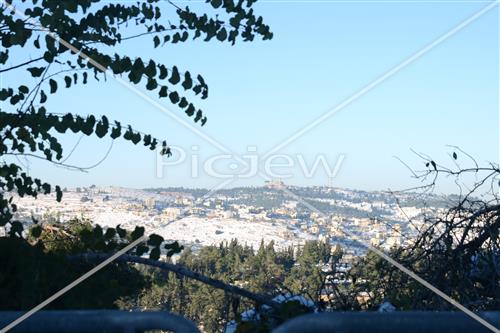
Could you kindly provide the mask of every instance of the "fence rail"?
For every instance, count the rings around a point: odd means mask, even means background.
[[[490,333],[491,331],[461,312],[433,312],[394,312],[388,313],[366,312],[334,312],[304,315],[290,320],[276,329],[272,333],[303,333],[307,332],[322,333],[381,333],[394,332],[417,333],[465,333],[469,332],[480,333]],[[172,331],[176,333],[196,333],[200,332],[194,323],[183,317],[166,312],[133,312],[106,310],[86,311],[41,311],[28,318],[9,332],[16,333],[97,333],[101,332],[112,333],[131,333],[149,331]],[[0,328],[4,327],[24,313],[21,312],[0,312]],[[500,327],[500,312],[483,312],[478,314],[496,327]]]
[[[391,312],[387,313],[371,312],[326,312],[318,314],[310,314],[295,318],[288,321],[276,329],[273,333],[302,333],[306,332],[323,333],[386,333],[390,332],[419,333],[491,333],[490,330],[461,312],[439,312],[423,311],[421,312]],[[494,312],[482,312],[478,314],[490,323],[500,329],[500,312]]]
[[[12,333],[96,333],[100,332],[113,333],[131,333],[157,330],[168,331],[172,331],[176,333],[200,333],[196,325],[184,317],[166,312],[133,312],[106,310],[99,310],[97,311],[42,311],[36,313],[9,331]],[[0,328],[4,327],[22,315],[24,312],[0,312]]]

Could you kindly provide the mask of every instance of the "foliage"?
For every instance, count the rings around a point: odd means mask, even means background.
[[[330,262],[331,246],[323,242],[306,242],[303,248],[299,249],[297,255],[297,259],[294,266],[290,269],[290,274],[285,281],[285,285],[290,289],[293,294],[302,295],[309,295],[309,298],[313,300],[319,300],[319,294],[323,288],[324,284],[325,275],[321,269]]]
[[[125,247],[131,243],[141,238],[145,239],[137,245],[130,253],[139,256],[143,256],[148,255],[150,259],[158,260],[162,252],[169,257],[176,253],[178,253],[184,248],[177,242],[169,243],[165,243],[163,237],[155,234],[151,234],[145,238],[145,228],[137,226],[133,231],[129,231],[122,228],[118,225],[115,229],[110,227],[103,229],[99,225],[93,226],[91,222],[87,220],[74,219],[63,223],[45,223],[33,225],[29,230],[29,235],[27,240],[33,244],[41,245],[45,250],[64,256],[69,256],[81,253],[96,252],[115,252]]]
[[[405,246],[393,249],[387,254],[471,310],[497,310],[499,306],[499,243],[498,233],[500,220],[498,191],[500,170],[495,164],[485,167],[475,166],[453,170],[427,161],[424,175],[432,177],[431,188],[436,182],[436,173],[454,177],[471,173],[476,181],[467,188],[473,189],[448,198],[447,207],[426,214],[418,236]],[[332,252],[326,244],[311,242],[298,251],[290,250],[275,252],[273,248],[262,244],[255,254],[250,254],[246,257],[236,256],[240,270],[229,274],[232,283],[243,283],[254,290],[270,294],[289,290],[296,294],[304,294],[315,302],[320,309],[335,310],[376,310],[385,302],[390,302],[399,310],[451,310],[452,306],[433,292],[370,251],[364,256],[358,258],[346,272],[336,271],[336,265],[342,256],[342,251],[338,248]],[[217,323],[227,322],[227,309],[231,303],[221,293],[215,303],[206,302],[207,293],[198,294],[196,288],[188,287],[186,293],[169,296],[173,300],[186,300],[180,308],[182,315],[185,307],[197,302],[199,297],[205,301],[201,307],[210,309],[219,315],[210,318],[201,310],[191,312],[192,319],[203,323],[207,321],[212,323],[210,327],[215,329]],[[232,272],[226,258],[228,248],[214,248],[200,252],[200,262],[195,266],[209,274],[220,274],[219,270]],[[275,323],[276,313],[271,314],[257,307],[259,319],[251,321],[242,321],[238,312],[228,317],[237,322],[239,331],[269,331]],[[427,192],[429,186],[424,185],[423,202],[431,193]],[[190,265],[198,262],[193,258],[183,264]],[[336,275],[342,278],[336,282],[331,281]],[[225,253],[221,259],[217,258],[217,253]],[[451,155],[455,162],[458,157],[456,153]],[[479,193],[480,188],[486,188],[486,193]],[[219,304],[218,309],[213,310],[213,304]],[[239,308],[245,302],[236,302]],[[415,221],[409,219],[408,223],[413,225]],[[295,309],[293,315],[301,313]],[[246,308],[253,306],[247,303]],[[170,295],[169,291],[162,291]]]
[[[199,282],[184,278],[173,273],[162,272],[152,269],[144,269],[143,272],[151,278],[152,283],[151,287],[145,288],[137,300],[120,303],[123,308],[138,308],[150,310],[168,310],[182,315],[197,322],[208,332],[218,332],[230,322],[235,321],[240,332],[267,332],[287,319],[304,313],[311,310],[294,301],[284,302],[279,309],[273,310],[266,306],[259,305],[234,295],[230,295]],[[217,246],[202,247],[197,254],[188,249],[182,252],[176,263],[207,276],[238,286],[254,292],[270,296],[289,293],[284,284],[286,282],[301,284],[295,281],[291,273],[295,263],[309,261],[319,263],[322,259],[320,251],[301,251],[295,259],[293,247],[276,251],[272,242],[266,245],[262,243],[257,251],[234,240]],[[260,319],[256,321],[242,318],[242,311],[256,308]],[[303,248],[312,249],[329,248],[315,241],[306,244]],[[303,258],[302,253],[306,253],[309,258]]]
[[[208,86],[202,76],[153,59],[133,58],[116,52],[118,46],[139,38],[150,38],[152,47],[168,44],[176,44],[199,38],[206,42],[216,40],[233,44],[238,40],[253,41],[257,35],[266,40],[272,38],[272,34],[262,18],[255,15],[252,7],[255,1],[207,1],[207,13],[196,13],[187,6],[182,8],[171,2],[152,0],[134,3],[116,4],[98,0],[84,0],[66,1],[53,0],[12,2],[8,0],[0,5],[0,41],[3,47],[0,53],[1,75],[15,73],[16,85],[4,79],[0,94],[0,177],[0,227],[4,227],[10,237],[0,237],[2,267],[0,278],[2,283],[1,308],[22,310],[35,305],[90,269],[91,264],[67,258],[73,254],[84,252],[114,252],[139,239],[143,240],[131,252],[157,260],[162,252],[170,256],[183,250],[177,242],[165,244],[163,238],[153,234],[146,237],[144,228],[137,227],[131,232],[118,227],[103,229],[86,221],[73,221],[61,224],[56,221],[39,223],[36,219],[28,231],[24,230],[27,221],[18,221],[15,215],[17,208],[13,194],[36,197],[41,194],[56,193],[56,201],[61,201],[64,191],[30,175],[19,163],[7,161],[9,157],[39,158],[57,166],[83,171],[81,167],[65,164],[65,160],[72,152],[66,155],[59,137],[72,133],[115,140],[121,138],[135,145],[140,144],[151,150],[160,149],[160,154],[171,155],[170,149],[166,141],[104,116],[89,115],[81,116],[73,113],[48,110],[47,101],[66,89],[88,85],[91,80],[106,82],[108,77],[113,76],[157,94],[158,98],[165,98],[203,126],[208,118],[191,100],[195,95],[205,100],[208,96]],[[146,285],[147,278],[130,265],[113,263],[91,279],[84,282],[51,305],[55,308],[113,308],[119,299],[130,297]],[[21,60],[19,48],[23,55],[31,54],[29,59]],[[102,297],[87,298],[89,294],[95,295],[97,290]]]
[[[500,306],[500,240],[499,236],[500,224],[500,200],[499,191],[500,169],[497,164],[481,166],[469,155],[457,147],[451,147],[455,150],[450,155],[454,167],[448,167],[421,154],[425,168],[421,171],[412,171],[414,176],[425,184],[413,190],[421,190],[422,201],[432,191],[441,178],[451,179],[459,188],[458,194],[447,208],[424,216],[424,221],[417,237],[405,247],[393,249],[390,255],[395,259],[431,284],[463,305],[473,310],[498,310]],[[453,309],[452,305],[448,303],[434,293],[374,254],[369,252],[351,271],[351,279],[355,281],[354,290],[369,292],[370,298],[367,307],[375,307],[384,300],[388,300],[399,309],[408,310],[422,309],[429,310]],[[409,224],[415,223],[410,219]]]
[[[0,226],[6,226],[11,237],[23,237],[23,224],[14,218],[17,207],[10,193],[34,197],[55,192],[57,201],[61,201],[63,194],[60,186],[52,186],[28,174],[20,164],[5,162],[7,156],[40,158],[59,166],[82,170],[78,167],[65,164],[63,149],[58,136],[62,134],[78,133],[99,138],[109,137],[114,140],[120,137],[136,145],[140,143],[152,150],[161,147],[160,154],[171,155],[170,149],[166,141],[135,130],[129,125],[124,125],[105,116],[82,116],[70,113],[50,112],[46,109],[47,100],[61,91],[62,87],[69,89],[78,85],[87,85],[92,78],[97,81],[106,80],[107,76],[124,77],[130,84],[143,86],[147,90],[156,92],[159,98],[166,98],[203,126],[208,118],[180,90],[205,99],[208,95],[208,87],[203,77],[151,59],[134,58],[111,51],[130,40],[140,38],[150,38],[154,48],[167,44],[175,44],[199,38],[207,42],[215,39],[221,42],[252,41],[258,35],[264,40],[273,38],[269,28],[253,11],[253,0],[235,2],[218,0],[206,1],[213,13],[196,13],[187,6],[182,8],[169,1],[166,9],[160,6],[160,0],[150,0],[136,3],[116,4],[98,0],[60,1],[56,0],[32,1],[23,0],[14,4],[11,0],[0,5],[0,40],[3,48],[0,52],[0,74],[14,71],[22,84],[11,84],[5,81],[0,93],[0,101],[4,101],[0,110],[0,219]],[[33,55],[29,60],[21,61],[11,54],[21,47],[24,53]],[[13,66],[4,66],[10,61],[17,61]],[[172,245],[171,254],[180,248]],[[149,242],[159,242],[158,238],[152,238]],[[158,251],[154,249],[154,256],[158,256]]]
[[[65,156],[59,137],[71,133],[125,140],[170,155],[167,142],[103,116],[53,112],[47,110],[47,101],[63,90],[116,76],[165,98],[203,127],[208,118],[190,99],[196,96],[206,100],[209,87],[202,76],[152,59],[133,58],[110,50],[133,39],[149,37],[153,47],[185,42],[191,39],[216,40],[233,44],[238,40],[253,41],[257,36],[265,40],[273,38],[269,28],[253,11],[254,0],[207,0],[212,13],[197,14],[187,6],[182,8],[170,1],[164,2],[173,13],[161,8],[159,0],[120,4],[96,0],[61,1],[57,0],[22,0],[10,8],[0,4],[1,74],[14,71],[21,84],[7,83],[0,91],[0,159],[0,227],[6,227],[9,237],[0,237],[0,284],[0,308],[18,310],[32,307],[90,269],[90,264],[72,259],[70,255],[85,252],[111,252],[121,249],[137,239],[143,240],[132,252],[157,260],[163,250],[169,257],[183,249],[178,243],[165,244],[159,235],[144,236],[144,228],[127,231],[119,227],[103,229],[86,221],[40,223],[36,220],[27,232],[22,222],[15,219],[16,207],[13,194],[35,197],[55,192],[57,202],[62,200],[64,190],[32,176],[18,164],[6,162],[9,156],[39,158],[59,166],[83,170],[64,163]],[[216,247],[205,247],[197,254],[185,250],[177,262],[202,274],[264,294],[273,295],[285,292],[304,294],[320,306],[343,310],[374,309],[386,299],[400,309],[446,309],[451,306],[371,252],[359,260],[346,277],[345,285],[327,284],[342,254],[331,252],[330,245],[311,241],[298,251],[291,249],[276,251],[273,244],[262,244],[257,251],[234,242]],[[498,196],[493,189],[500,173],[497,164],[486,167],[473,166],[456,170],[445,167],[424,156],[426,170],[413,175],[419,179],[433,178],[426,190],[433,187],[440,174],[457,177],[469,173],[480,179],[464,195],[461,191],[457,203],[442,215],[428,216],[427,225],[412,246],[393,250],[390,255],[428,281],[466,306],[476,310],[499,309],[499,247],[500,205]],[[277,311],[265,311],[257,305],[202,284],[176,275],[114,262],[93,278],[81,284],[49,306],[56,308],[115,308],[168,309],[197,321],[209,332],[217,331],[231,320],[237,321],[239,331],[265,332],[286,319],[308,311],[295,302],[288,302]],[[258,206],[277,205],[285,199],[281,192],[275,194],[272,202],[265,202],[257,195],[246,198]],[[242,309],[254,308],[261,316],[258,322],[244,321],[241,316]],[[488,182],[492,186],[488,197],[474,198],[475,191]],[[18,60],[12,55],[18,47],[33,55],[29,60]],[[335,207],[318,201],[310,202],[329,213]],[[335,297],[324,305],[321,292],[327,289]],[[369,299],[361,304],[357,297],[364,292]],[[452,158],[456,162],[460,156],[453,151]],[[98,290],[99,297],[86,298]],[[13,7],[23,13],[19,19]],[[13,59],[16,64],[4,66]]]
[[[23,310],[34,307],[92,268],[93,264],[80,261],[75,262],[68,258],[68,254],[80,252],[83,248],[89,251],[99,251],[103,245],[99,242],[84,242],[78,235],[95,232],[90,222],[74,220],[63,225],[44,225],[43,229],[38,225],[32,228],[28,237],[29,242],[17,237],[0,237],[0,259],[2,266],[0,273],[0,310]],[[136,298],[141,289],[147,287],[150,283],[147,277],[131,266],[123,263],[113,263],[103,269],[91,279],[86,280],[52,303],[48,305],[48,309],[118,308],[118,299]],[[94,297],[87,297],[90,293]]]

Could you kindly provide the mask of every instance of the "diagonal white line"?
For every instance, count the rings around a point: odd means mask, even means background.
[[[419,276],[418,275],[395,260],[382,251],[370,244],[366,244],[357,239],[354,235],[342,228],[341,231],[350,239],[356,242],[365,248],[370,250],[380,257],[430,290],[442,298],[446,301],[492,331],[496,333],[500,333],[500,330],[490,323],[449,296]],[[328,215],[324,213],[299,196],[294,193],[287,188],[283,186],[279,188],[286,194],[303,204],[312,211],[320,215],[325,218],[328,218]],[[264,174],[259,172],[259,176],[265,180],[269,180],[271,179]]]
[[[78,278],[27,312],[0,330],[0,333],[5,333],[19,324],[55,300],[62,296],[70,290],[102,269],[124,254],[148,239],[147,235],[144,235],[117,252]],[[237,178],[227,179],[214,187],[202,197],[199,199],[203,200],[209,197],[219,190],[235,180]],[[149,231],[153,232],[164,226],[163,225]]]
[[[76,54],[83,59],[88,61],[102,72],[110,74],[115,80],[165,113],[222,151],[229,154],[230,150],[211,137],[190,124],[147,95],[142,91],[113,73],[105,67],[79,50],[71,44],[63,39],[59,38],[58,35],[38,23],[31,23],[33,24]],[[0,333],[4,333],[11,329],[67,292],[106,266],[117,258],[145,240],[147,236],[143,236],[116,253],[53,295],[2,329],[1,328]],[[7,10],[11,10],[18,16],[24,19],[30,19],[30,17],[26,16],[4,0],[0,0],[5,5]],[[226,180],[207,193],[202,199],[209,196],[236,179],[232,178]]]
[[[31,19],[33,24],[52,38],[60,43],[77,55],[83,59],[89,61],[94,66],[102,72],[108,74],[123,86],[131,91],[164,113],[178,122],[182,125],[208,142],[223,152],[228,153],[231,151],[230,150],[212,137],[186,121],[157,101],[146,94],[143,90],[138,88],[114,73],[104,66],[87,55],[65,40],[61,38],[55,33],[43,26],[38,22],[33,22],[34,19],[17,10],[14,6],[9,4],[4,0],[0,0],[7,8],[7,10],[11,10],[18,16],[24,19]]]
[[[498,5],[499,1],[497,0],[492,2],[471,16],[412,55],[390,70],[386,72],[379,77],[333,108],[328,111],[318,118],[301,129],[263,155],[264,159],[297,139],[304,134],[317,126],[358,99],[363,96],[382,83],[429,52],[436,47],[469,25]],[[342,230],[343,233],[353,240],[372,251],[380,257],[388,262],[457,308],[492,331],[498,333],[500,330],[440,290],[383,252],[371,245],[366,245],[355,238],[354,235]],[[302,203],[308,208],[322,216],[327,217],[325,214],[286,188],[282,188],[283,191]],[[270,180],[263,173],[258,173],[263,179]]]
[[[184,120],[150,97],[142,91],[113,73],[105,67],[79,50],[71,44],[40,24],[31,22],[51,37],[69,49],[83,59],[88,61],[102,72],[107,73],[118,82],[169,116],[225,153],[229,153],[230,150],[208,135]],[[145,237],[141,237],[103,262],[68,285],[44,301],[4,328],[0,330],[0,333],[4,333],[17,325],[67,292],[80,283],[94,274],[120,256],[134,247],[138,244],[145,240]],[[11,10],[18,16],[24,19],[29,19],[33,22],[32,18],[28,17],[4,0],[0,0],[6,6],[6,10]],[[209,196],[220,188],[235,180],[234,178],[225,181],[206,194]],[[247,161],[242,160],[244,164]]]
[[[365,86],[333,108],[323,114],[318,118],[296,132],[263,155],[262,159],[264,160],[272,154],[280,150],[326,120],[330,117],[342,110],[399,72],[432,50],[451,37],[456,34],[494,8],[499,4],[499,0],[495,0],[442,35],[406,59]]]
[[[406,60],[368,85],[335,108],[329,111],[316,121],[310,124],[300,131],[301,132],[297,137],[297,133],[291,137],[285,145],[289,143],[318,124],[331,115],[334,114],[374,88],[376,86],[384,81],[428,52],[433,48],[461,30],[497,5],[499,1],[495,1],[478,12],[430,44],[428,45]],[[416,280],[456,307],[494,332],[500,332],[499,330],[477,315],[463,306],[393,259],[381,251],[369,245],[360,244],[368,248],[385,260]],[[126,81],[113,75],[119,82],[138,94],[154,105],[165,111],[169,111],[154,100],[149,97]],[[41,307],[37,309],[40,305],[36,307],[0,331],[2,333],[15,326],[50,302],[45,301]],[[87,59],[95,66],[104,71],[108,70],[91,59],[86,55],[80,52],[70,44],[58,38],[61,43],[85,59]],[[283,189],[315,212],[325,217],[326,215],[287,189]],[[204,133],[195,128],[181,119],[174,115],[183,125],[189,127],[199,135]],[[72,283],[73,287],[93,274],[89,271],[80,278],[76,280]],[[118,253],[104,262],[97,266],[97,271],[113,260],[106,262],[110,259],[119,257]],[[53,300],[59,297],[71,288],[67,286],[50,298],[49,299],[57,295]],[[224,152],[230,152],[230,150],[220,145],[214,144],[210,138],[206,139]],[[58,36],[41,26],[53,39]],[[9,5],[4,0],[0,0],[6,5],[16,11],[18,15],[24,16]],[[265,179],[269,181],[269,178],[261,173],[258,174]],[[344,233],[352,238],[354,236],[347,233],[343,230]],[[269,152],[263,156],[268,156],[274,152]],[[234,178],[226,180],[226,183],[234,180]],[[274,150],[275,151],[281,149],[284,145]]]
[[[0,330],[0,333],[5,333],[19,324],[34,314],[39,311],[52,302],[63,295],[70,290],[85,280],[96,273],[103,268],[125,253],[141,243],[147,240],[147,236],[142,236],[122,249],[87,272],[39,304],[15,320]]]

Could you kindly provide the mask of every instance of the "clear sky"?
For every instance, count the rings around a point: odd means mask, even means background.
[[[149,39],[123,45],[118,51],[126,54],[153,58],[203,75],[210,87],[209,98],[205,101],[193,99],[208,115],[207,126],[199,127],[164,99],[160,100],[163,105],[195,128],[238,154],[246,154],[248,146],[255,146],[260,156],[327,112],[486,6],[487,1],[272,1],[260,0],[254,8],[272,28],[274,39],[266,42],[227,44],[194,41],[154,49]],[[287,154],[297,166],[287,183],[302,185],[327,185],[329,180],[325,172],[316,172],[311,178],[304,176],[299,160],[303,159],[309,167],[319,155],[324,156],[333,168],[342,153],[345,157],[333,181],[333,185],[361,189],[398,189],[414,185],[409,172],[394,155],[420,170],[422,163],[409,149],[425,153],[440,161],[449,161],[447,145],[458,145],[481,162],[499,161],[499,8],[495,7],[347,106],[275,153]],[[31,174],[53,183],[69,186],[96,184],[136,187],[212,187],[224,180],[207,175],[202,169],[207,159],[221,153],[217,147],[114,81],[104,83],[93,83],[87,86],[61,91],[47,105],[49,111],[103,114],[168,141],[186,151],[186,162],[165,167],[161,178],[156,173],[156,154],[120,140],[116,141],[107,159],[87,174],[59,169],[37,161],[31,161]],[[85,137],[67,162],[83,166],[92,165],[105,156],[110,141]],[[228,186],[261,185],[265,181],[257,176],[233,182]],[[200,162],[199,176],[191,177],[193,152]],[[229,168],[230,160],[220,160],[213,165],[220,169]],[[80,136],[74,136],[64,140],[68,151]],[[189,2],[190,8],[208,8],[206,4]],[[175,163],[181,155],[177,153],[165,163]],[[286,157],[277,157],[275,162],[284,161]]]

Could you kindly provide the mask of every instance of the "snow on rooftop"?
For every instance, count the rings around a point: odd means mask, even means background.
[[[210,245],[219,244],[224,241],[230,241],[235,238],[241,243],[258,248],[262,239],[267,243],[271,241],[275,242],[276,247],[281,248],[302,243],[309,239],[313,239],[312,235],[297,231],[296,237],[286,237],[289,232],[285,224],[277,224],[273,225],[268,221],[246,221],[235,219],[208,219],[196,217],[188,217],[170,223],[155,232],[167,239],[175,239],[182,243],[195,243],[197,239],[203,245]]]

